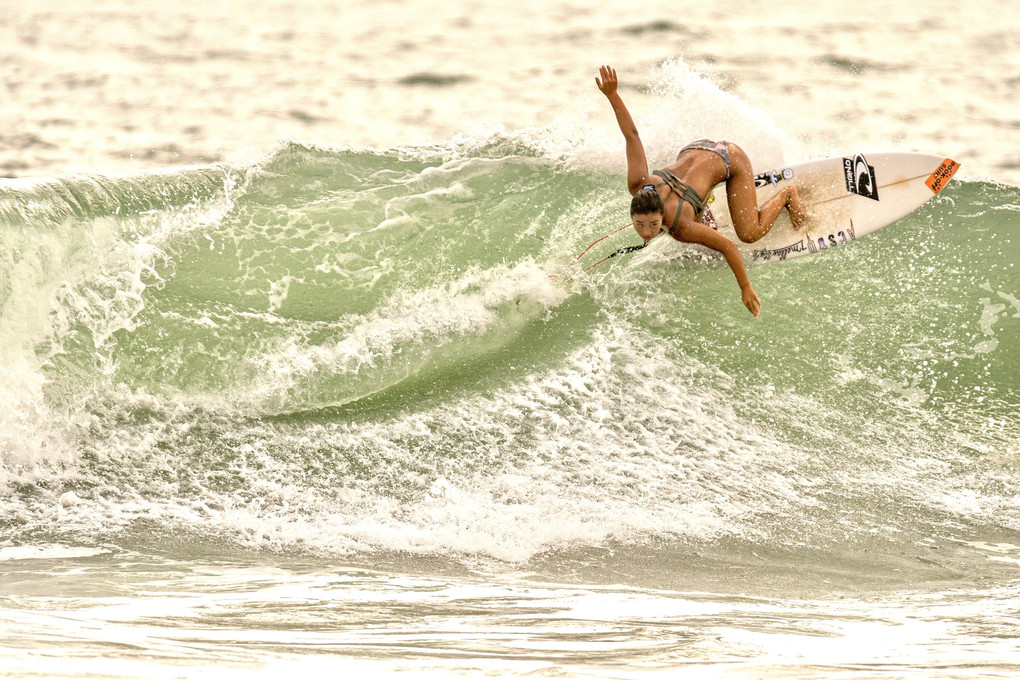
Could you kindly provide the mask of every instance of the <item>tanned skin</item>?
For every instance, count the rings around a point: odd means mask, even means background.
[[[799,230],[807,216],[795,186],[785,187],[758,208],[752,167],[748,156],[738,145],[729,142],[730,170],[728,179],[726,165],[717,153],[696,148],[686,151],[667,169],[705,198],[718,183],[726,182],[727,200],[735,231],[741,240],[749,243],[758,240],[769,231],[783,209],[788,209],[795,228]],[[646,242],[660,233],[664,224],[672,225],[679,210],[679,219],[669,232],[672,237],[680,241],[701,244],[721,253],[734,274],[740,287],[743,304],[757,319],[761,309],[761,302],[750,283],[747,272],[735,243],[699,221],[692,207],[667,186],[657,188],[663,203],[663,213],[633,214],[634,229]],[[618,92],[618,79],[615,70],[608,66],[601,66],[595,84],[609,101],[625,139],[628,170],[627,181],[628,189],[632,196],[645,186],[658,184],[664,181],[659,176],[650,174],[643,145],[634,122]]]

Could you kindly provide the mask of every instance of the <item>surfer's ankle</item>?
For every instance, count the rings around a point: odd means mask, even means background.
[[[799,193],[796,187],[791,185],[786,187],[787,195],[786,207],[790,216],[794,229],[798,231],[802,228],[806,218],[806,213],[802,201],[800,200]]]

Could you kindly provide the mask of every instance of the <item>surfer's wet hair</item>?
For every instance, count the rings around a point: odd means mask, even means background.
[[[663,203],[661,198],[655,189],[650,186],[646,186],[639,191],[633,196],[630,208],[630,215],[657,213],[663,213]]]

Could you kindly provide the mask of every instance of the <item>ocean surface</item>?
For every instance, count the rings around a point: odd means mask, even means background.
[[[0,57],[4,65],[0,178],[0,676],[12,678],[456,677],[711,678],[1016,678],[1020,673],[1020,14],[998,2],[648,3],[378,1],[286,3],[16,0],[0,5]],[[725,264],[679,257],[665,240],[582,273],[571,261],[593,241],[629,222],[622,137],[593,77],[599,64],[615,65],[653,165],[670,160],[684,142],[703,137],[737,140],[760,168],[861,151],[918,151],[951,157],[963,165],[948,187],[917,211],[877,233],[817,255],[748,269],[764,305],[760,320],[749,316]]]

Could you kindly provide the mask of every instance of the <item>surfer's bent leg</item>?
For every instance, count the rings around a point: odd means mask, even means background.
[[[796,188],[789,184],[770,198],[758,209],[753,170],[750,160],[741,147],[729,142],[731,166],[731,175],[726,184],[728,204],[735,231],[740,240],[747,243],[755,242],[767,234],[783,209],[788,208],[795,228],[799,229],[805,217],[803,205]]]

